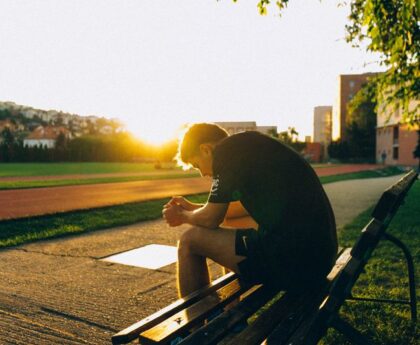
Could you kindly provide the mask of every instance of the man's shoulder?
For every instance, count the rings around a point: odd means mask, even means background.
[[[235,134],[231,135],[223,139],[216,147],[219,148],[238,147],[238,146],[243,148],[256,146],[254,145],[258,143],[272,142],[275,140],[268,136],[256,131],[246,131]]]

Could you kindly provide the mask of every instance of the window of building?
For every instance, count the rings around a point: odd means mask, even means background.
[[[398,147],[394,147],[393,150],[393,158],[394,160],[398,160],[399,153],[399,149]]]
[[[399,130],[398,126],[394,126],[396,127],[393,127],[393,139],[398,139],[399,135]]]
[[[350,89],[353,89],[355,85],[355,82],[353,81],[349,81],[349,85]]]

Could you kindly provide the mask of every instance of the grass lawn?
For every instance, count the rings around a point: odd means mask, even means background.
[[[151,164],[137,164],[123,163],[121,167],[117,167],[118,163],[80,163],[81,171],[89,171],[91,172],[82,173],[88,176],[97,173],[112,173],[111,170],[115,168],[115,172],[126,172],[130,173],[149,172],[152,174],[133,176],[120,176],[98,177],[75,179],[32,180],[22,181],[0,181],[0,190],[37,188],[91,184],[108,183],[125,182],[147,180],[196,177],[200,174],[193,170],[186,172],[179,169],[163,170],[155,170]],[[389,176],[402,173],[400,167],[387,167],[374,170],[320,177],[322,183],[327,183],[345,180]],[[58,165],[52,170],[59,171],[64,175],[68,172],[77,170],[77,164],[67,163],[52,165]],[[31,174],[40,173],[46,169],[42,164],[30,164],[27,166],[28,172],[21,171],[21,174],[26,173]],[[11,164],[18,166],[14,168],[24,170],[25,166],[21,164]],[[0,178],[2,173],[2,166],[0,163]],[[40,176],[38,175],[25,175],[28,176]],[[68,167],[63,165],[68,164]],[[44,174],[43,176],[49,176]]]
[[[410,329],[410,310],[409,306],[394,304],[387,304],[363,302],[354,302],[348,301],[341,310],[341,316],[363,333],[369,336],[377,344],[408,344],[413,345],[418,343],[414,331]],[[400,249],[386,241],[382,241],[374,252],[366,267],[366,274],[361,275],[353,290],[354,296],[397,299],[408,299],[408,282],[406,262]],[[415,261],[417,281],[419,279],[420,239],[420,184],[418,180],[412,187],[407,196],[405,204],[401,207],[392,221],[387,232],[399,238],[409,247]],[[360,230],[367,224],[371,217],[372,208],[360,215],[351,223],[346,226],[339,234],[339,241],[341,246],[346,247],[352,246],[360,234]],[[330,330],[321,344],[351,344],[346,339],[334,330]]]
[[[400,167],[394,166],[387,167],[374,170],[363,171],[352,173],[341,174],[328,176],[322,176],[319,178],[322,184],[324,184],[341,181],[345,180],[370,178],[383,177],[397,175],[403,173],[403,171]]]
[[[0,190],[20,189],[52,187],[76,185],[96,184],[107,183],[127,182],[147,180],[170,179],[181,178],[197,177],[201,175],[197,172],[186,173],[182,171],[173,170],[162,174],[163,173],[149,175],[113,177],[86,178],[80,179],[70,179],[48,180],[20,181],[0,181]]]
[[[155,170],[153,163],[106,163],[89,162],[85,163],[0,163],[0,177],[40,176],[66,175],[71,174],[90,174],[113,173],[136,173]],[[166,168],[175,168],[175,164],[171,163],[166,163],[161,167]]]

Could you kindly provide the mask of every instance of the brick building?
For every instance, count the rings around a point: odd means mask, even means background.
[[[317,142],[306,142],[306,145],[302,153],[303,153],[304,158],[310,162],[314,163],[318,163],[322,161],[324,157],[323,156],[323,146],[321,143]]]
[[[413,152],[416,147],[418,139],[417,131],[420,130],[419,123],[415,126],[409,126],[402,123],[401,109],[393,110],[389,108],[379,107],[377,118],[376,141],[376,162],[391,165],[418,166],[419,161],[413,157]],[[420,103],[413,101],[410,104],[410,108],[413,109]]]
[[[373,77],[378,73],[366,73],[364,74],[353,74],[339,75],[338,80],[338,93],[336,103],[333,108],[332,131],[332,139],[335,140],[341,139],[344,140],[346,139],[346,122],[348,114],[347,107],[348,103],[368,80],[369,77]]]

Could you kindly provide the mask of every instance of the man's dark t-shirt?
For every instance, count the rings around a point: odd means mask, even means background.
[[[243,132],[226,138],[216,145],[213,155],[213,183],[208,202],[216,203],[226,203],[239,200],[248,212],[259,225],[256,240],[262,251],[264,264],[267,271],[275,273],[281,270],[281,274],[292,277],[296,280],[316,278],[320,276],[325,276],[332,267],[337,251],[337,240],[334,216],[328,199],[312,167],[294,150],[272,138],[257,132]]]

